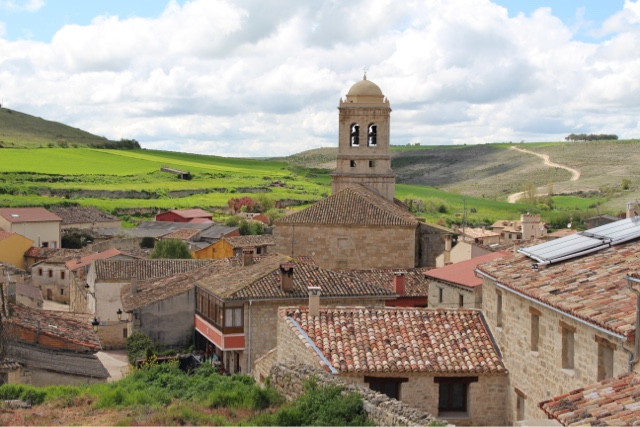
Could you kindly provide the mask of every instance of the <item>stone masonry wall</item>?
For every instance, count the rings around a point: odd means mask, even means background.
[[[295,365],[275,364],[270,371],[270,384],[290,401],[304,392],[304,382],[314,377],[320,386],[332,385],[343,387],[346,393],[353,392],[358,393],[364,401],[364,408],[371,420],[377,425],[411,426],[426,425],[439,421],[432,415],[411,407],[402,402],[387,397],[387,396],[357,385],[347,383],[321,370],[302,365]]]
[[[481,295],[480,291],[481,287],[472,288],[468,288],[460,286],[451,285],[446,283],[435,280],[430,280],[429,287],[429,292],[428,303],[430,308],[436,308],[455,309],[459,308],[459,296],[463,295],[463,309],[481,308]],[[442,302],[439,302],[440,288],[442,288]]]
[[[519,418],[528,419],[544,419],[548,417],[537,407],[538,403],[598,381],[598,340],[607,340],[615,349],[613,353],[613,375],[617,376],[628,371],[628,353],[623,349],[632,350],[632,343],[622,342],[615,338],[588,325],[535,302],[527,300],[513,292],[497,287],[492,280],[485,278],[483,282],[483,310],[490,328],[502,352],[504,362],[508,369],[510,382],[507,397],[507,423],[510,424],[517,420],[517,399],[524,399],[524,411]],[[574,369],[562,369],[562,331],[561,322],[566,327],[575,328],[574,339]],[[538,351],[531,351],[532,311],[540,313],[539,320]],[[497,326],[498,294],[502,296],[502,327]]]
[[[320,267],[328,269],[406,268],[412,268],[416,266],[416,227],[357,227],[298,225],[278,224],[274,230],[274,237],[276,244],[274,252],[291,255],[293,250],[293,256],[305,255],[312,256]]]

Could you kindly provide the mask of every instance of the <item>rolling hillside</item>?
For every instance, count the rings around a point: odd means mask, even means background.
[[[0,108],[0,146],[7,148],[29,148],[63,146],[76,147],[95,147],[106,148],[115,143],[103,137],[56,122],[50,121],[6,108]]]

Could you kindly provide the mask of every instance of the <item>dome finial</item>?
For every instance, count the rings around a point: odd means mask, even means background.
[[[363,80],[367,80],[366,71],[367,73],[368,67],[366,66],[362,68],[364,73],[363,78]]]

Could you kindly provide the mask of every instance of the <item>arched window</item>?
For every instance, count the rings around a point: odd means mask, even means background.
[[[350,138],[350,145],[353,146],[359,146],[359,124],[356,123],[351,125]]]
[[[376,146],[377,144],[377,125],[375,124],[370,124],[368,127],[368,146]]]

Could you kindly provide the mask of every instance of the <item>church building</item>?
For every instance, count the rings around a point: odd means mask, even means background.
[[[365,77],[352,86],[339,105],[339,149],[336,168],[332,173],[332,195],[305,209],[276,220],[273,234],[276,244],[276,252],[292,256],[310,256],[324,269],[410,268],[428,266],[435,266],[435,257],[444,251],[444,235],[453,233],[449,229],[418,221],[402,203],[395,199],[395,175],[391,168],[390,145],[390,103],[376,84]]]

